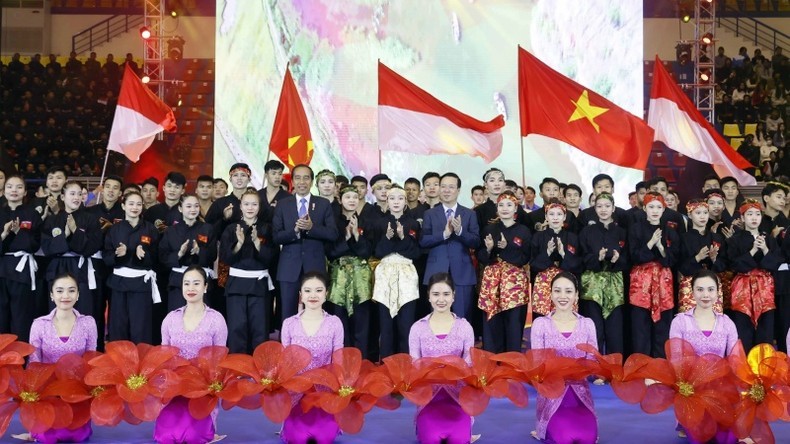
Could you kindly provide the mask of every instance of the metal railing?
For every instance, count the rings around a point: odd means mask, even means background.
[[[717,21],[719,26],[730,31],[734,32],[736,36],[742,37],[753,42],[755,46],[762,48],[766,53],[771,52],[777,47],[781,47],[785,50],[790,49],[790,36],[759,20],[750,17],[738,16],[725,16],[717,16]],[[738,12],[728,6],[724,7],[725,12]]]
[[[113,38],[136,28],[142,25],[144,20],[142,15],[114,15],[72,36],[72,50],[78,54],[93,50],[95,47],[108,42]]]

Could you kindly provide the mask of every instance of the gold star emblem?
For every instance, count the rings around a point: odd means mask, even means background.
[[[584,90],[577,101],[570,100],[576,107],[575,111],[569,119],[568,123],[581,119],[587,119],[596,131],[600,133],[600,126],[593,120],[598,116],[608,111],[608,108],[599,107],[591,105],[589,99],[587,90]]]
[[[288,157],[288,161],[291,165],[295,165],[294,159],[291,157],[290,150],[297,142],[303,136],[299,135],[298,136],[290,137],[288,139],[288,146],[289,152]],[[309,139],[306,143],[307,149],[307,157],[308,159],[313,151],[313,141]]]

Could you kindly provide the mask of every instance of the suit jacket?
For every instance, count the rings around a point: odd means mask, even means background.
[[[277,280],[287,282],[297,282],[302,271],[319,271],[326,272],[325,244],[330,244],[337,239],[338,233],[334,216],[330,202],[326,199],[315,195],[311,195],[308,207],[308,214],[313,223],[313,228],[308,231],[302,231],[298,236],[294,229],[298,217],[297,205],[295,195],[290,195],[279,200],[274,210],[274,215],[272,223],[273,231],[273,241],[282,247],[278,261]]]
[[[452,232],[449,238],[445,240],[443,234],[447,221],[444,205],[438,205],[424,212],[423,219],[420,246],[429,249],[427,262],[423,282],[426,286],[432,275],[438,272],[449,272],[457,285],[476,285],[476,274],[471,259],[470,250],[478,247],[480,243],[479,227],[475,212],[458,204],[455,215],[461,216],[462,228],[460,236]]]

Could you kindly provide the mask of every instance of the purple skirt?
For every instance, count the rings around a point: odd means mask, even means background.
[[[195,419],[189,412],[188,405],[189,399],[182,397],[176,397],[166,406],[165,406],[156,420],[153,438],[156,442],[162,444],[204,444],[212,441],[215,435],[214,414],[208,416],[200,420]]]
[[[339,427],[333,416],[318,408],[314,408],[305,413],[302,410],[301,406],[298,404],[292,408],[289,415],[284,422],[281,434],[281,440],[287,444],[304,444],[308,442],[313,442],[317,444],[328,444],[332,443],[340,432]]]
[[[422,444],[437,444],[441,443],[454,444],[468,444],[471,439],[471,433],[472,419],[461,407],[455,399],[444,389],[440,389],[429,403],[418,412],[416,420],[416,429],[418,442]]]
[[[550,444],[592,444],[596,443],[598,434],[596,416],[581,401],[573,390],[567,390],[559,407],[548,423],[544,442]]]
[[[84,425],[76,429],[72,430],[65,428],[47,430],[46,432],[40,434],[36,433],[31,434],[32,438],[41,443],[50,444],[54,444],[60,442],[65,442],[74,443],[87,441],[92,436],[92,430],[91,423],[89,422]]]

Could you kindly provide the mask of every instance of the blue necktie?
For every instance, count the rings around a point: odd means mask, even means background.
[[[304,217],[307,213],[307,208],[306,204],[307,202],[306,198],[301,198],[300,201],[300,206],[298,214],[299,218],[300,218]]]
[[[453,218],[453,211],[452,209],[448,209],[447,208],[446,213],[447,220],[449,220]]]

